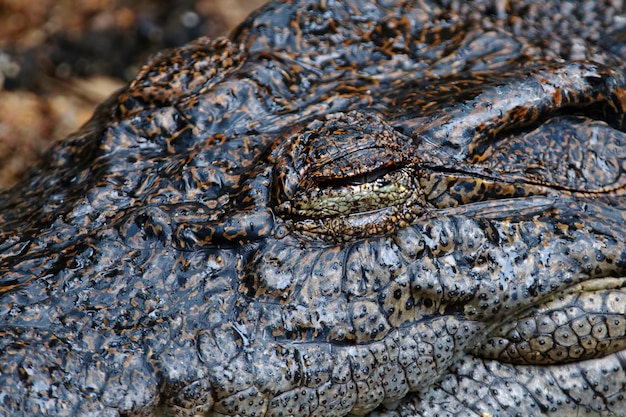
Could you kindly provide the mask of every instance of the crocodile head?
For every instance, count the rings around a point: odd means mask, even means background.
[[[99,107],[91,122],[56,146],[22,183],[0,196],[0,410],[11,415],[240,415],[245,416],[442,415],[526,415],[617,414],[626,408],[623,390],[626,383],[626,175],[626,74],[620,65],[625,55],[619,34],[626,14],[619,4],[586,1],[503,4],[430,2],[273,1],[244,22],[229,39],[203,40],[154,56],[128,87]]]

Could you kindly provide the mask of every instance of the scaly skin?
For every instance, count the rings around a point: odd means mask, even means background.
[[[126,416],[149,415],[337,416],[370,414],[389,416],[537,416],[626,414],[626,145],[626,85],[623,5],[617,2],[497,2],[376,1],[275,1],[253,15],[226,40],[203,40],[154,56],[129,86],[102,105],[84,128],[56,146],[22,183],[0,196],[0,414]]]

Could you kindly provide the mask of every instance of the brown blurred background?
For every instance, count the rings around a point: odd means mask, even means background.
[[[14,183],[21,172],[40,158],[51,142],[64,137],[76,130],[89,118],[95,106],[131,79],[149,55],[161,49],[177,46],[203,35],[213,37],[226,35],[252,11],[264,4],[264,0],[0,0],[0,188],[4,188]]]

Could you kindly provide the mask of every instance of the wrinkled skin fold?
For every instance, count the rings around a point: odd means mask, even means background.
[[[0,414],[60,416],[238,415],[253,416],[482,416],[621,415],[626,409],[626,127],[625,10],[621,2],[580,0],[559,2],[337,1],[274,1],[253,14],[227,39],[203,40],[153,56],[131,84],[99,107],[89,124],[54,147],[17,187],[0,194]]]

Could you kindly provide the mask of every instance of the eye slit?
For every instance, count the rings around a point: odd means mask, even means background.
[[[318,219],[369,213],[402,206],[415,194],[416,186],[414,169],[410,167],[395,169],[386,167],[348,178],[343,178],[336,182],[326,182],[326,186],[321,186],[313,181],[297,191],[290,205],[292,215],[304,218]]]
[[[313,179],[314,184],[320,188],[337,188],[347,186],[356,186],[371,183],[378,181],[380,186],[388,185],[391,180],[387,175],[402,168],[390,163],[390,165],[377,167],[378,168],[372,170],[363,172],[348,176],[313,176],[312,181]]]

